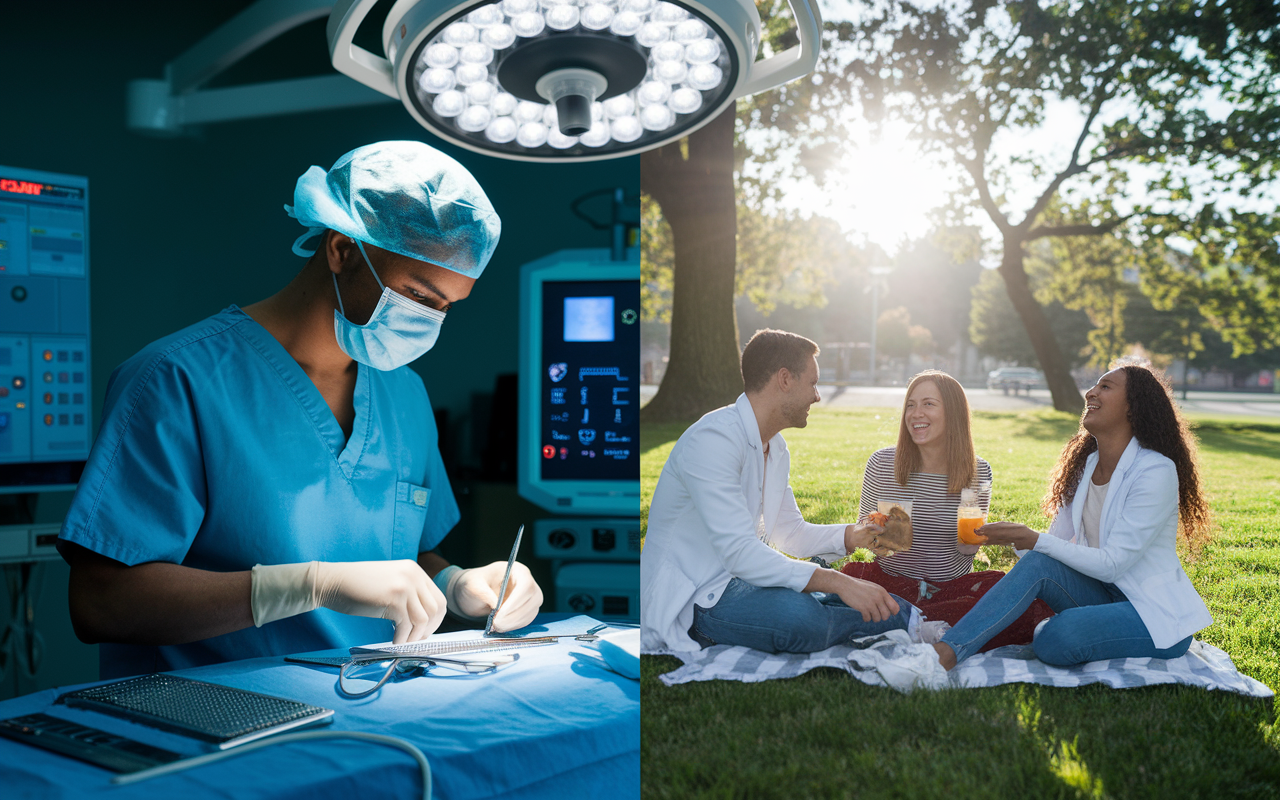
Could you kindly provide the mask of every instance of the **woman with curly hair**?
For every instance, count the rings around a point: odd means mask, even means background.
[[[1179,529],[1194,546],[1208,536],[1209,508],[1197,473],[1195,440],[1176,407],[1168,387],[1146,366],[1124,365],[1105,373],[1088,392],[1080,430],[1064,449],[1052,476],[1044,510],[1057,514],[1046,534],[1012,522],[990,522],[977,530],[992,544],[1011,544],[1019,551],[1020,561],[935,645],[942,667],[948,670],[978,651],[1040,597],[1057,613],[1037,625],[1032,645],[1039,660],[1058,667],[1120,657],[1176,658],[1188,650],[1193,634],[1214,621],[1182,568],[1175,548]]]

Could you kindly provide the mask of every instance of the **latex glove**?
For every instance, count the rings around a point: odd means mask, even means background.
[[[506,561],[497,561],[482,567],[463,570],[449,581],[446,595],[449,609],[460,616],[472,619],[485,619],[496,605],[506,567]],[[494,621],[494,631],[509,631],[523,627],[532,622],[543,602],[543,593],[526,566],[519,562],[514,562],[507,588],[507,597]]]
[[[259,626],[275,620],[323,607],[345,614],[390,620],[395,626],[393,643],[421,640],[439,628],[446,611],[445,597],[414,560],[392,561],[342,562],[314,562],[287,565],[255,566],[253,570],[251,599],[255,624]]]

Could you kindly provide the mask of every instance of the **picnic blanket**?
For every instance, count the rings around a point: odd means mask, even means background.
[[[1068,668],[1050,666],[1036,659],[1030,645],[1010,645],[971,657],[947,674],[950,688],[979,688],[1011,683],[1028,683],[1071,688],[1097,682],[1117,689],[1175,683],[1263,698],[1275,696],[1273,691],[1264,684],[1238,671],[1225,651],[1195,639],[1186,654],[1176,659],[1130,658],[1092,662]],[[739,646],[716,645],[696,653],[667,653],[683,660],[685,665],[658,677],[667,685],[709,680],[734,680],[748,683],[795,677],[819,667],[830,667],[846,671],[865,684],[887,686],[876,671],[857,664],[861,647],[841,645],[810,654],[772,654]]]

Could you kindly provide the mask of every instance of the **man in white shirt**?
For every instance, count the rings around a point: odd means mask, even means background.
[[[777,330],[760,330],[748,342],[741,360],[745,391],[734,404],[709,413],[684,432],[665,463],[651,503],[641,570],[642,646],[646,652],[690,651],[713,644],[742,645],[769,652],[814,652],[856,638],[917,625],[919,610],[876,585],[796,558],[839,558],[860,547],[871,548],[881,528],[874,525],[816,525],[803,520],[789,485],[789,455],[780,430],[806,426],[809,407],[818,400],[817,344],[801,336]]]

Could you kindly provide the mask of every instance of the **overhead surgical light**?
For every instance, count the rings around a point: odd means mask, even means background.
[[[355,45],[355,33],[378,0],[339,0],[329,15],[327,34],[332,64],[340,72],[388,97],[400,100],[416,120],[437,135],[477,152],[518,160],[561,162],[599,160],[642,152],[687,135],[716,116],[735,99],[771,89],[810,73],[818,60],[821,24],[816,0],[789,0],[797,22],[798,44],[756,62],[761,23],[751,0],[396,0],[382,28],[383,55]],[[194,122],[264,115],[272,97],[278,94],[282,112],[377,102],[361,87],[334,87],[331,77],[192,93],[194,86],[287,28],[321,15],[329,6],[316,0],[261,0],[166,68],[167,81],[134,81],[130,86],[130,125],[136,129],[174,131]],[[241,95],[254,109],[240,114],[235,107]],[[218,59],[201,71],[189,62]]]

